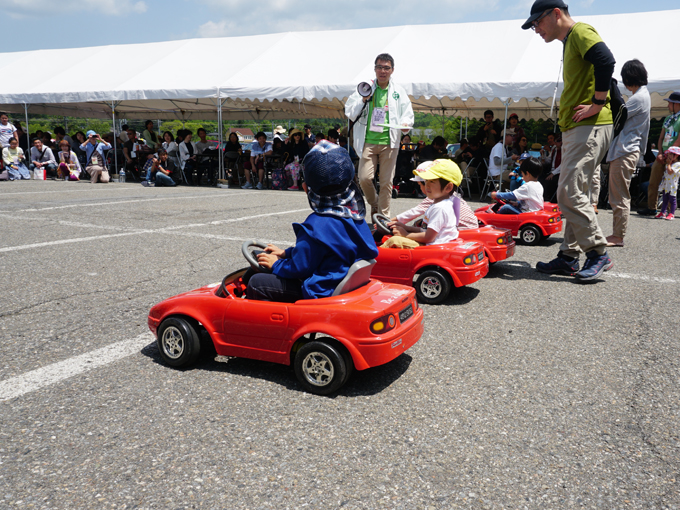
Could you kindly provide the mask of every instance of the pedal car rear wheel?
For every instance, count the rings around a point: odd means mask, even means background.
[[[438,304],[442,302],[448,297],[451,287],[450,277],[441,270],[430,269],[421,273],[418,278],[415,286],[419,302],[427,304]]]
[[[351,361],[348,367],[346,359],[335,347],[321,340],[305,343],[297,352],[294,362],[294,369],[298,379],[305,389],[311,393],[322,395],[327,395],[339,389],[347,380],[351,371]]]
[[[527,225],[522,227],[519,233],[520,234],[520,238],[525,245],[533,246],[539,243],[542,239],[542,235],[540,231],[536,226],[532,225]]]
[[[200,338],[194,326],[188,321],[182,318],[176,317],[170,317],[162,322],[158,330],[157,343],[161,357],[166,364],[175,367],[187,366],[195,362],[200,353]]]

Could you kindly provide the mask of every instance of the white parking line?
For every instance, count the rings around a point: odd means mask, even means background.
[[[195,228],[213,225],[217,225],[266,217],[309,211],[309,208],[300,209],[254,215],[245,217],[217,220],[212,222],[196,224],[180,225],[149,230],[137,230],[120,233],[61,240],[2,248],[0,248],[0,253],[12,252],[74,243],[87,242],[103,239],[145,234],[172,233],[178,230],[189,228]]]
[[[679,283],[679,280],[667,278],[654,277],[642,275],[628,274],[622,273],[608,272],[604,275],[617,278],[628,279],[643,281],[649,281],[658,283],[671,284],[675,284]]]
[[[4,198],[18,195],[41,194],[70,193],[74,193],[85,192],[89,193],[101,191],[130,191],[130,187],[125,188],[115,187],[88,187],[86,188],[82,187],[67,189],[57,189],[50,191],[39,191],[7,192],[0,195],[0,198]]]
[[[197,195],[183,195],[185,196],[171,195],[162,197],[133,199],[104,202],[101,201],[89,203],[70,204],[66,205],[37,208],[23,209],[14,211],[8,210],[0,211],[0,213],[9,214],[23,212],[37,212],[58,210],[82,207],[98,207],[114,205],[127,204],[145,202],[154,202],[158,201],[192,199],[201,198],[226,197],[230,197],[237,194],[258,194],[263,192],[255,191],[254,192],[248,191],[236,191],[232,192],[226,191],[221,192]]]
[[[131,339],[115,343],[99,349],[59,362],[46,366],[0,382],[0,401],[13,399],[91,370],[114,362],[138,352],[155,339],[149,331]]]

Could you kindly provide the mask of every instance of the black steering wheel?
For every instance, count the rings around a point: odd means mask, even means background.
[[[387,235],[392,235],[392,230],[387,226],[391,219],[380,213],[375,213],[377,214],[373,214],[372,218],[377,230]]]
[[[244,257],[248,262],[253,270],[257,272],[266,273],[271,273],[273,270],[260,265],[257,260],[256,255],[261,252],[256,250],[251,252],[249,248],[253,247],[260,248],[264,250],[267,246],[267,244],[254,240],[250,240],[246,241],[242,244],[242,253]]]

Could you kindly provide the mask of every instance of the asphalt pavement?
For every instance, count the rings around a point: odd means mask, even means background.
[[[486,279],[458,290],[441,306],[425,306],[425,333],[416,345],[387,365],[355,373],[338,394],[325,398],[303,392],[290,367],[237,358],[221,364],[205,356],[191,369],[175,370],[163,364],[145,320],[151,306],[172,295],[214,282],[246,264],[240,250],[243,240],[256,239],[285,246],[295,243],[291,223],[303,221],[310,210],[303,192],[189,188],[147,188],[131,183],[105,184],[27,181],[0,184],[0,508],[72,509],[295,508],[365,509],[532,508],[680,508],[680,356],[678,327],[680,223],[632,216],[625,248],[610,249],[615,267],[596,283],[582,284],[569,277],[541,275],[534,270],[536,262],[554,258],[561,240],[560,233],[535,248],[518,245],[515,256],[492,267]],[[402,197],[393,202],[393,213],[409,209],[418,201]],[[611,211],[598,213],[605,235],[611,234]]]

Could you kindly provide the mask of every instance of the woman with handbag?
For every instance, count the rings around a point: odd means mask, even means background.
[[[82,170],[78,159],[74,151],[71,150],[70,143],[64,139],[60,143],[60,151],[58,154],[59,158],[58,177],[67,180],[78,181]]]

